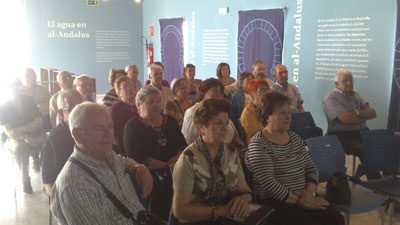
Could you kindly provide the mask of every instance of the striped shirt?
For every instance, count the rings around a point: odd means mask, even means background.
[[[294,132],[288,131],[289,137],[289,143],[282,145],[276,144],[265,138],[263,134],[259,132],[251,139],[246,156],[245,162],[251,174],[255,193],[257,197],[262,199],[273,198],[280,201],[285,201],[288,197],[290,191],[305,189],[306,185],[306,182],[318,183],[318,171],[311,158],[309,152],[302,139],[296,134]]]

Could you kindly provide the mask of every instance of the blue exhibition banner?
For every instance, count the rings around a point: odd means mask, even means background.
[[[239,11],[238,36],[237,40],[238,44],[237,61],[238,59],[238,74],[239,74],[245,71],[251,71],[253,62],[260,60],[263,61],[266,67],[266,75],[271,76],[271,72],[274,66],[282,62],[283,37],[284,35],[284,20],[283,9],[270,9],[268,10],[261,10]]]
[[[394,57],[393,77],[392,84],[390,102],[389,108],[388,123],[388,129],[391,129],[395,131],[400,131],[400,43],[400,6],[400,0],[397,0],[397,18],[396,33],[396,37]]]
[[[174,77],[181,77],[183,72],[183,59],[184,55],[183,40],[182,30],[183,18],[174,18],[172,19],[161,19],[159,20],[161,32],[160,31],[161,47],[161,54],[162,62],[164,66],[164,79],[171,82]]]

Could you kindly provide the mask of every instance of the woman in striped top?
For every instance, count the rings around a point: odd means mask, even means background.
[[[305,225],[326,225],[344,224],[343,216],[330,206],[328,202],[322,198],[315,196],[315,192],[318,182],[318,171],[314,164],[302,139],[296,134],[288,130],[290,125],[291,118],[290,109],[290,100],[284,95],[274,91],[266,94],[262,99],[262,114],[266,119],[266,126],[251,139],[246,156],[246,164],[252,176],[253,186],[256,197],[261,201],[275,206],[276,224]]]

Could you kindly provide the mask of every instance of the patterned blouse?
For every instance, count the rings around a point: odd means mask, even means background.
[[[184,108],[181,108],[177,100],[175,99],[171,101],[168,101],[165,107],[166,110],[169,110],[175,112],[174,117],[178,123],[179,127],[182,127],[183,121],[184,116],[186,109],[190,108],[193,104],[192,105],[192,101],[189,101],[189,103],[190,103],[188,107],[183,109]]]
[[[212,188],[213,181],[210,172],[210,167],[206,158],[203,154],[200,149],[202,147],[197,138],[197,140],[187,147],[179,158],[175,165],[173,175],[173,187],[175,191],[188,192],[192,192],[193,196],[192,204],[196,204],[213,205],[213,202],[211,194],[213,193]],[[228,146],[224,144],[223,149],[220,166],[220,168],[224,175],[223,187],[219,192],[223,194],[222,198],[228,201],[234,196],[237,191],[237,186],[238,180],[244,177],[238,152],[236,151],[231,151]]]

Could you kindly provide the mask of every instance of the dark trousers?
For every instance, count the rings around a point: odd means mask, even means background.
[[[346,154],[350,155],[354,155],[358,157],[359,157],[361,161],[363,158],[363,143],[360,135],[360,131],[356,130],[357,131],[334,131],[328,132],[328,135],[336,135],[340,141],[344,150]]]
[[[160,176],[158,175],[153,171],[152,173],[153,177],[153,183],[154,181],[151,197],[150,206],[151,212],[158,216],[161,220],[168,221],[170,210],[171,212],[172,199],[173,195],[172,182],[172,177],[170,173],[163,177],[164,180],[160,179]]]
[[[360,135],[360,131],[358,130],[354,130],[356,131],[334,131],[327,133],[330,135],[336,135],[340,141],[344,150],[346,154],[350,155],[354,155],[358,157],[362,163],[364,157],[363,150],[364,148],[362,140]],[[366,174],[368,180],[374,179],[381,178],[381,176],[379,172],[375,172],[377,173],[370,173]]]
[[[344,225],[344,218],[336,209],[329,205],[326,209],[305,209],[297,205],[278,201],[271,199],[266,201],[268,205],[270,205],[275,208],[271,220],[272,224],[281,225]]]

